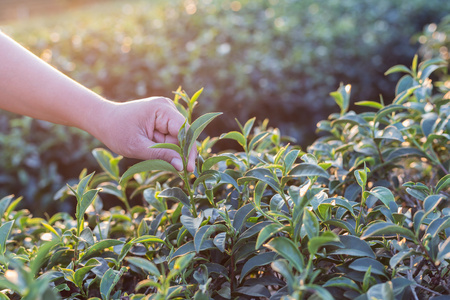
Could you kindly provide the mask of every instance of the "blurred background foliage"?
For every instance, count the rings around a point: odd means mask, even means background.
[[[388,68],[396,64],[409,64],[418,50],[423,57],[440,55],[448,60],[449,36],[449,17],[440,22],[450,10],[450,1],[432,0],[378,0],[317,1],[307,0],[196,0],[108,1],[62,12],[63,8],[71,7],[68,1],[59,0],[58,15],[47,14],[30,18],[0,23],[0,28],[34,53],[69,76],[111,100],[123,101],[157,95],[173,98],[172,92],[180,85],[190,94],[204,86],[204,91],[198,113],[221,111],[225,114],[215,122],[216,128],[209,128],[207,134],[212,136],[236,128],[235,118],[243,122],[255,115],[259,121],[269,117],[271,125],[280,128],[282,134],[293,138],[304,147],[312,143],[315,138],[316,123],[326,117],[334,107],[329,93],[337,88],[341,82],[352,85],[352,98],[357,99],[377,100],[382,95],[386,102],[391,102],[398,77],[382,75]],[[52,205],[53,194],[69,180],[77,176],[83,167],[96,170],[90,150],[99,144],[95,139],[78,130],[0,112],[0,195],[15,194],[25,196],[25,201],[38,214],[50,209],[65,210],[71,208]],[[232,148],[236,145],[219,142],[217,151]]]

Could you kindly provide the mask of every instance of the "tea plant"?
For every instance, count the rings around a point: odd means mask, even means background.
[[[187,119],[178,136],[178,144],[157,144],[152,147],[175,150],[181,157],[185,168],[180,172],[167,162],[160,160],[143,161],[121,172],[119,166],[121,159],[103,148],[92,152],[103,172],[95,174],[83,170],[76,185],[69,185],[58,193],[59,198],[75,197],[77,202],[75,216],[60,212],[46,219],[33,217],[28,210],[15,210],[21,199],[8,196],[0,200],[0,273],[0,298],[5,299],[351,299],[424,299],[450,295],[450,210],[448,206],[450,154],[450,104],[447,96],[434,90],[429,76],[438,69],[446,71],[446,63],[439,59],[421,62],[415,57],[411,67],[395,66],[385,73],[404,72],[396,87],[396,96],[392,103],[365,101],[355,103],[371,110],[357,114],[349,110],[351,87],[343,85],[332,95],[341,110],[317,125],[324,134],[304,152],[300,147],[285,143],[278,129],[270,128],[266,121],[260,124],[253,118],[243,124],[237,122],[237,130],[197,142],[206,126],[214,121],[221,113],[207,113],[194,119],[193,112],[202,90],[190,97],[179,88],[175,93],[174,103]],[[212,154],[212,146],[224,139],[234,139],[243,150]],[[197,147],[199,155],[194,173],[186,172],[187,160],[193,147]],[[115,196],[124,206],[103,210],[103,200]],[[132,205],[138,199],[143,200],[141,205]]]

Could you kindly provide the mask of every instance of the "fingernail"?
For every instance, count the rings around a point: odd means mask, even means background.
[[[178,171],[182,171],[183,169],[183,165],[181,159],[177,158],[173,158],[175,159],[172,159],[171,163]]]

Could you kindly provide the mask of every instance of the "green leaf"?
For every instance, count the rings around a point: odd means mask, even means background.
[[[166,198],[172,200],[174,200],[182,203],[186,206],[190,208],[191,206],[190,201],[188,197],[182,189],[177,187],[172,187],[174,188],[170,188],[166,189],[158,194],[158,197]]]
[[[341,110],[341,115],[343,115],[348,109],[350,101],[350,96],[351,86],[349,85],[344,86],[341,82],[340,86],[337,91],[331,92],[330,94],[334,99],[336,103],[337,103]]]
[[[259,267],[264,266],[273,262],[277,256],[278,255],[274,252],[266,252],[259,254],[247,260],[241,270],[240,278],[240,282],[242,282],[247,274],[251,271],[257,267]]]
[[[213,242],[214,244],[222,253],[225,252],[226,238],[226,232],[221,232],[214,237]]]
[[[333,277],[324,284],[323,283],[323,287],[330,287],[347,288],[351,289],[355,291],[360,292],[360,290],[357,284],[352,280],[348,278],[344,277]]]
[[[124,259],[130,263],[142,269],[146,272],[153,276],[159,277],[161,275],[158,269],[155,264],[147,259],[138,257],[128,257]]]
[[[60,242],[56,240],[54,241],[47,242],[41,245],[40,246],[34,257],[30,262],[29,267],[30,265],[31,274],[35,277],[37,274],[43,263],[45,258],[53,247],[59,243]]]
[[[327,178],[331,177],[330,176],[325,170],[320,167],[320,166],[308,163],[302,163],[298,165],[297,165],[289,172],[289,176],[308,177],[312,177],[317,176]]]
[[[82,257],[83,261],[86,261],[93,256],[102,250],[110,247],[122,244],[124,244],[124,242],[119,240],[109,239],[105,239],[101,241],[100,241],[88,248],[84,255]]]
[[[177,145],[172,143],[157,143],[147,148],[158,149],[169,149],[177,152],[181,157],[182,152],[181,148]]]
[[[191,97],[190,102],[190,106],[192,106],[197,100],[202,93],[204,89],[205,88],[202,88],[199,90]]]
[[[417,241],[414,233],[410,230],[400,226],[390,223],[380,222],[371,225],[364,231],[361,237],[363,240],[370,237],[395,237],[396,235],[400,235],[405,237],[415,242]]]
[[[360,102],[355,102],[356,105],[368,107],[379,109],[382,109],[384,106],[381,104],[377,102],[373,101],[358,101]]]
[[[303,223],[304,228],[310,240],[314,237],[318,237],[320,229],[318,220],[317,219],[316,215],[307,208],[304,208]]]
[[[248,296],[253,299],[254,298],[269,298],[271,295],[269,290],[263,285],[259,284],[254,284],[256,285],[247,286],[243,286],[236,289],[236,293],[241,294]]]
[[[293,241],[285,237],[275,237],[266,244],[264,245],[271,250],[277,253],[284,258],[289,261],[289,263],[297,269],[297,271],[302,272],[304,268],[304,261],[303,257],[298,248]]]
[[[249,145],[248,146],[248,151],[252,151],[256,146],[258,143],[262,142],[265,138],[271,134],[271,133],[263,131],[254,136],[250,141]]]
[[[201,245],[205,239],[209,237],[209,235],[211,235],[214,230],[214,227],[211,227],[211,225],[204,225],[197,230],[194,237],[194,244],[196,252],[199,253],[201,248]],[[212,233],[211,231],[210,229],[212,229]]]
[[[138,163],[129,168],[122,176],[120,180],[120,184],[121,183],[127,180],[135,174],[143,172],[158,171],[164,171],[171,172],[178,175],[178,171],[169,163],[165,161],[156,159],[157,160],[149,160]]]
[[[256,242],[255,249],[258,250],[264,242],[284,228],[283,226],[277,223],[272,223],[267,225],[262,229],[261,230],[259,234]]]
[[[82,179],[80,181],[78,185],[77,184],[76,194],[80,197],[86,193],[86,189],[88,188],[88,185],[95,172],[92,172],[92,173],[86,176]]]
[[[353,225],[346,221],[334,219],[330,219],[323,222],[323,224],[336,226],[345,230],[350,234],[353,235],[355,235],[355,230]]]
[[[364,241],[357,237],[349,235],[339,235],[339,240],[344,246],[343,248],[337,249],[331,252],[334,256],[335,254],[344,255],[363,257],[369,257],[375,259],[376,257],[373,251],[368,243]]]
[[[252,128],[256,119],[254,116],[253,118],[249,119],[245,124],[243,128],[243,133],[245,137],[248,137],[250,134]]]
[[[374,121],[375,125],[378,121],[379,122],[386,116],[393,113],[394,112],[396,112],[407,108],[402,105],[399,105],[391,104],[378,111],[376,114]]]
[[[384,130],[380,138],[382,139],[395,140],[402,142],[404,142],[404,139],[402,134],[395,126],[389,125]]]
[[[220,139],[231,139],[237,141],[245,150],[247,146],[247,140],[245,136],[241,133],[236,131],[232,131],[225,134],[220,135]]]
[[[248,181],[258,180],[263,182],[267,184],[273,188],[273,189],[281,194],[282,192],[279,184],[272,173],[267,169],[263,168],[254,168],[247,172],[244,177],[242,177],[238,179],[238,184],[241,185]]]
[[[449,260],[450,258],[450,237],[448,237],[443,243],[439,245],[438,249],[437,262],[442,262],[445,260]]]
[[[339,239],[337,235],[332,232],[328,231],[327,232],[323,232],[320,236],[318,236],[311,238],[308,242],[308,250],[311,255],[315,255],[319,249],[321,247],[328,243],[333,242],[339,242]]]
[[[162,202],[164,201],[160,201],[156,196],[156,189],[152,188],[147,188],[149,189],[145,189],[143,193],[143,196],[146,202],[156,209],[156,210],[160,212],[165,212],[166,210],[166,206]]]
[[[392,269],[396,269],[394,268],[402,261],[410,256],[414,253],[414,251],[410,249],[406,250],[404,250],[400,251],[390,258],[389,264]]]
[[[87,209],[92,203],[96,197],[99,191],[98,189],[93,189],[95,190],[90,190],[83,194],[81,198],[78,202],[76,207],[77,229],[77,233],[80,234],[83,229],[84,223],[84,215]]]
[[[367,297],[372,300],[395,300],[394,295],[392,283],[393,282],[389,281],[388,282],[377,284],[371,287],[367,293]]]
[[[385,187],[381,186],[378,186],[373,188],[368,192],[367,193],[375,197],[381,201],[382,201],[384,205],[388,208],[390,208],[390,202],[395,202],[395,199],[391,191]]]
[[[450,227],[450,216],[448,216],[444,217],[438,218],[434,220],[427,226],[426,231],[424,237],[428,234],[433,238],[435,237],[441,232],[446,229]]]
[[[195,236],[195,234],[200,227],[200,224],[201,226],[203,220],[203,216],[201,215],[200,215],[196,218],[191,217],[189,216],[183,215],[180,217],[180,221],[193,237]]]
[[[6,250],[6,242],[11,232],[14,222],[14,220],[13,220],[3,224],[0,228],[0,252],[1,254],[5,254]]]
[[[440,192],[442,190],[446,188],[450,185],[450,174],[448,174],[446,175],[440,179],[438,183],[436,184],[435,191],[436,194]]]
[[[444,65],[429,65],[419,72],[418,75],[422,81],[426,79],[435,71],[441,68],[443,68],[446,66]]]
[[[236,158],[234,155],[230,154],[222,154],[214,156],[213,156],[206,159],[203,163],[202,168],[202,172],[204,172],[211,169],[213,165],[214,165],[221,161],[225,161],[231,159],[231,160],[235,160]]]
[[[361,272],[366,272],[368,267],[370,266],[371,268],[371,273],[387,277],[384,265],[375,259],[369,258],[363,257],[365,258],[359,258],[352,262],[349,266],[350,269]]]
[[[423,151],[420,150],[415,148],[406,147],[404,148],[400,148],[396,149],[390,153],[386,159],[386,161],[392,161],[396,159],[401,158],[412,156],[426,157]]]
[[[93,265],[87,266],[77,269],[73,276],[74,282],[77,287],[81,289],[83,289],[83,281],[87,273],[97,266],[101,265],[99,262],[98,265]]]
[[[424,200],[423,205],[426,216],[427,215],[435,209],[440,203],[444,198],[444,196],[440,195],[430,195]]]
[[[10,204],[11,201],[14,197],[14,195],[4,196],[0,201],[0,225],[1,223],[1,219],[2,219],[4,215],[6,210]]]
[[[101,280],[100,285],[100,293],[103,300],[108,300],[110,299],[110,295],[115,286],[118,282],[125,271],[127,270],[126,267],[122,267],[119,272],[112,269],[111,268],[106,271]]]
[[[252,203],[250,203],[243,206],[237,211],[233,220],[233,226],[236,230],[239,233],[244,223],[255,211],[255,209]]]
[[[101,168],[113,178],[117,180],[119,177],[119,170],[118,165],[119,161],[123,158],[121,156],[114,158],[112,154],[108,151],[102,148],[95,148],[92,152],[93,155],[100,166]]]
[[[384,74],[386,76],[390,74],[396,73],[399,72],[407,73],[413,76],[414,76],[410,69],[403,65],[395,65],[387,70]]]
[[[191,262],[194,257],[195,257],[196,253],[189,253],[187,254],[176,259],[176,260],[174,264],[173,269],[171,269],[167,277],[167,280],[169,280],[185,270]]]
[[[222,114],[223,113],[208,113],[201,116],[194,121],[189,128],[186,133],[186,142],[183,149],[184,157],[189,157],[189,154],[196,140],[204,129],[213,119]]]

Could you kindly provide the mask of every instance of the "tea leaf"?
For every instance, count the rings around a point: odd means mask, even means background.
[[[189,128],[186,133],[186,143],[184,146],[183,151],[184,157],[189,157],[189,154],[196,140],[204,129],[213,119],[222,114],[223,113],[208,113],[201,116],[194,121]]]
[[[297,271],[302,272],[304,267],[304,262],[303,257],[299,250],[295,245],[293,241],[284,237],[275,237],[266,244],[264,245],[268,248],[277,253],[289,262],[293,266],[295,267]]]
[[[249,203],[240,208],[236,213],[233,222],[233,226],[236,230],[239,233],[245,221],[255,212],[255,207],[254,209],[253,204]]]
[[[264,266],[273,262],[277,256],[278,255],[274,252],[265,252],[254,256],[245,262],[244,266],[242,268],[240,278],[240,282],[242,282],[247,274],[255,268],[257,267]]]
[[[129,168],[122,176],[120,180],[120,184],[127,180],[135,174],[143,172],[156,171],[165,171],[170,172],[178,175],[178,171],[169,163],[165,161],[161,160],[148,160],[136,164]]]
[[[126,257],[125,260],[139,268],[143,269],[145,271],[151,275],[157,277],[161,276],[160,272],[154,263],[146,259],[138,257]]]
[[[1,254],[5,254],[6,250],[6,242],[11,232],[14,222],[14,220],[13,220],[3,224],[0,228],[0,252]]]
[[[168,199],[177,201],[183,203],[186,207],[191,207],[190,201],[188,197],[182,189],[177,187],[173,187],[175,188],[170,188],[166,189],[158,194],[158,197],[160,197]]]
[[[241,133],[236,131],[232,131],[225,134],[220,135],[220,139],[231,139],[237,141],[245,150],[247,146],[247,141],[245,136]]]
[[[370,237],[383,237],[387,238],[396,236],[397,234],[405,237],[415,242],[416,238],[414,234],[410,230],[400,226],[388,223],[376,223],[369,226],[363,233],[361,237],[363,240]]]
[[[123,274],[126,270],[126,267],[122,267],[119,272],[112,269],[111,268],[106,271],[101,280],[100,285],[100,290],[101,296],[103,300],[108,300],[110,299],[110,295],[115,286],[118,282]]]
[[[170,143],[157,143],[147,148],[156,149],[160,148],[165,149],[169,149],[175,151],[179,154],[181,155],[182,153],[181,148],[177,145]]]
[[[330,176],[325,170],[320,167],[320,166],[308,163],[301,163],[293,168],[288,174],[290,175],[288,176],[310,177],[317,176],[327,178],[331,177]]]

